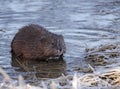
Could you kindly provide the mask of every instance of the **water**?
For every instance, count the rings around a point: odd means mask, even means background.
[[[10,45],[12,40],[18,29],[25,25],[33,23],[35,24],[39,24],[43,26],[48,29],[48,30],[57,34],[61,34],[64,36],[66,45],[67,47],[67,53],[66,53],[64,58],[65,62],[61,64],[62,63],[57,63],[59,64],[57,68],[58,68],[58,70],[54,71],[53,66],[51,69],[47,69],[46,66],[50,66],[51,68],[51,65],[56,67],[56,63],[48,63],[47,65],[43,63],[39,64],[38,63],[34,63],[34,65],[39,65],[39,67],[37,67],[42,69],[46,72],[45,73],[51,72],[61,72],[56,76],[57,75],[51,76],[53,77],[57,77],[61,75],[62,73],[65,74],[73,74],[77,71],[76,68],[85,66],[86,65],[84,61],[85,52],[85,48],[97,46],[103,44],[115,42],[119,41],[120,33],[119,29],[120,27],[120,1],[118,0],[65,0],[1,0],[0,5],[0,58],[0,67],[1,67],[15,80],[17,79],[18,75],[22,75],[25,76],[26,81],[31,81],[32,77],[28,76],[33,74],[33,76],[35,71],[31,63],[28,67],[33,68],[28,70],[30,72],[23,71],[21,68],[13,66],[11,59],[10,49],[11,51]],[[44,77],[41,75],[37,77]],[[48,73],[46,77],[49,77]],[[45,67],[45,71],[43,68]],[[63,69],[60,71],[59,69]],[[38,69],[41,70],[39,72],[43,70]]]

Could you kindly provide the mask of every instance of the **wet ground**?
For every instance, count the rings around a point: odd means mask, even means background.
[[[51,73],[52,73],[53,77],[51,78],[60,76],[62,74],[67,74],[65,75],[73,74],[76,72],[81,73],[83,73],[77,70],[86,66],[87,66],[87,62],[83,60],[85,60],[86,53],[85,49],[88,48],[95,47],[101,45],[107,44],[111,44],[115,42],[119,42],[120,36],[120,1],[118,0],[35,0],[1,0],[0,5],[0,67],[2,67],[15,81],[18,76],[19,75],[23,75],[28,82],[30,81],[32,82],[33,77],[35,77],[38,75],[39,78],[43,77],[46,78],[51,77]],[[65,62],[61,63],[62,62],[47,63],[49,64],[43,63],[36,63],[36,62],[31,64],[27,63],[23,63],[22,68],[20,67],[16,67],[11,59],[10,49],[11,51],[10,45],[13,38],[15,34],[18,30],[21,27],[31,23],[39,24],[47,28],[48,30],[57,34],[61,34],[64,36],[67,48],[67,53],[66,53],[64,58]],[[100,66],[100,70],[101,69],[105,67]],[[32,75],[33,76],[28,76],[28,75]],[[34,66],[31,65],[34,64]]]

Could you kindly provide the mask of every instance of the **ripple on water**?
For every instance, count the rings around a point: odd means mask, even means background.
[[[46,2],[42,0],[40,0],[37,2],[33,0],[29,1],[22,1],[24,2],[20,1],[13,1],[13,2],[9,4],[9,9],[10,7],[12,11],[19,12],[27,12],[25,11],[30,12],[36,12],[43,9],[42,7],[47,4],[49,4],[49,2]],[[26,3],[27,3],[27,4],[26,5]],[[16,9],[16,7],[17,7],[17,8]]]

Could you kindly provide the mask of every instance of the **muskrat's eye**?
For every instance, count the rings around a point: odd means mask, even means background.
[[[54,45],[54,43],[50,43],[53,45]]]
[[[55,43],[54,42],[51,43],[54,47]]]

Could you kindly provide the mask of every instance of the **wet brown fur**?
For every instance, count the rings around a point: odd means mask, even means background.
[[[50,32],[46,30],[46,29],[41,26],[33,24],[30,25],[22,27],[24,28],[19,29],[19,32],[17,33],[16,34],[12,41],[11,46],[12,52],[11,50],[12,55],[17,56],[15,57],[21,58],[27,60],[25,59],[30,59],[35,60],[33,59],[42,60],[46,60],[50,58],[50,57],[55,58],[53,57],[57,57],[59,58],[63,56],[63,55],[66,51],[66,49],[63,37],[62,35],[58,35]]]

